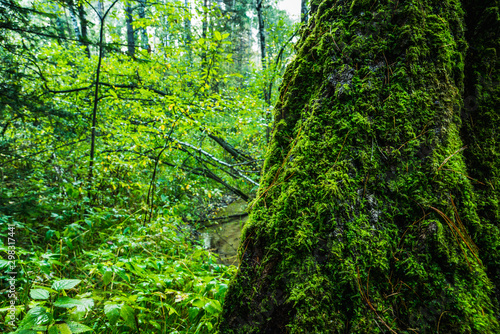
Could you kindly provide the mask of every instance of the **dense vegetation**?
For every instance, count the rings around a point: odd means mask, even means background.
[[[196,233],[202,222],[228,196],[250,199],[258,187],[263,152],[270,132],[271,112],[283,66],[291,56],[291,40],[298,28],[276,4],[248,1],[156,1],[0,0],[0,280],[0,332],[38,333],[208,333],[214,330],[229,280],[235,272],[235,267],[218,264],[217,255],[201,246]]]

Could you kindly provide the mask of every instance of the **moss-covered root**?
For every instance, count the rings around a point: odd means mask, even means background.
[[[324,0],[302,35],[297,48],[297,57],[287,69],[276,109],[273,137],[265,164],[259,192],[243,235],[240,269],[229,288],[218,328],[221,333],[499,333],[498,310],[489,268],[496,258],[487,256],[499,243],[498,232],[486,237],[485,231],[496,229],[493,220],[483,222],[484,207],[478,198],[484,198],[470,179],[464,157],[471,149],[465,149],[460,134],[464,87],[464,70],[467,45],[463,4],[456,0],[408,0],[404,1]],[[485,164],[495,170],[495,165],[485,159]],[[494,131],[485,123],[483,131]]]
[[[488,249],[483,254],[482,258],[488,271],[488,275],[494,284],[497,303],[500,303],[500,245],[498,241],[500,233],[500,64],[500,1],[496,0],[476,1],[465,1],[467,31],[466,35],[469,43],[469,47],[466,59],[464,103],[462,111],[463,126],[461,132],[464,143],[469,147],[464,153],[466,158],[467,167],[470,177],[474,178],[473,183],[476,194],[477,208],[478,214],[482,223],[481,229],[478,233],[478,245],[480,249]]]

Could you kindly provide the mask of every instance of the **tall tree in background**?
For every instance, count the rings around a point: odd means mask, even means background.
[[[147,30],[143,23],[140,30],[141,32],[141,45],[144,50],[148,50],[149,48],[149,43],[148,39]],[[146,18],[146,0],[139,0],[139,18],[143,20]]]
[[[251,217],[244,230],[239,271],[227,293],[219,328],[220,333],[499,333],[499,299],[499,184],[500,120],[498,108],[500,13],[499,1],[379,1],[325,1],[311,3],[311,12],[315,12],[297,47],[297,58],[286,71],[275,113],[274,131],[257,197],[252,204]]]
[[[127,46],[128,54],[132,57],[134,57],[135,53],[135,34],[133,24],[133,8],[131,3],[126,1],[125,6],[125,17],[126,21],[127,41]]]
[[[258,30],[259,42],[261,57],[261,64],[263,69],[267,69],[266,48],[265,27],[264,23],[263,10],[263,0],[257,0],[256,7],[258,22]]]
[[[308,13],[307,4],[307,0],[301,0],[301,23],[307,23],[308,19]]]
[[[83,1],[78,4],[78,16],[80,21],[81,35],[81,41],[82,43],[85,47],[85,51],[88,57],[90,58],[89,40],[88,37],[88,22],[87,22],[85,10]],[[102,3],[101,0],[98,4],[98,8],[102,7]]]

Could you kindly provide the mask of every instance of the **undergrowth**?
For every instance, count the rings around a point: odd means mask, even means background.
[[[3,275],[9,272],[8,243],[9,232],[17,242],[15,249],[15,288],[1,290],[0,315],[1,319],[0,332],[25,334],[32,333],[136,333],[210,333],[214,327],[229,280],[235,268],[217,264],[216,255],[204,249],[192,236],[192,232],[176,215],[159,217],[145,227],[139,213],[131,214],[115,209],[96,209],[83,216],[82,220],[67,224],[63,230],[47,228],[45,243],[34,240],[38,233],[12,217],[3,215],[1,228],[0,265]],[[15,290],[17,330],[8,326],[9,301],[13,299],[7,295]],[[1,280],[10,278],[2,275]]]

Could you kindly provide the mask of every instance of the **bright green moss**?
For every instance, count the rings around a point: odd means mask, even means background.
[[[219,329],[221,333],[408,333],[416,330],[421,333],[449,333],[497,333],[500,329],[497,321],[498,311],[492,283],[491,268],[498,256],[485,254],[498,248],[500,234],[492,221],[485,223],[481,218],[485,211],[482,196],[467,177],[468,169],[464,156],[459,107],[463,102],[466,43],[462,4],[458,1],[325,1],[320,4],[316,17],[303,32],[296,59],[287,69],[276,108],[274,134],[265,164],[260,190],[252,206],[251,220],[243,233],[240,270],[228,292]],[[476,255],[473,241],[486,248]],[[478,262],[475,256],[486,259],[486,268]],[[492,129],[484,124],[484,131],[491,134]]]

